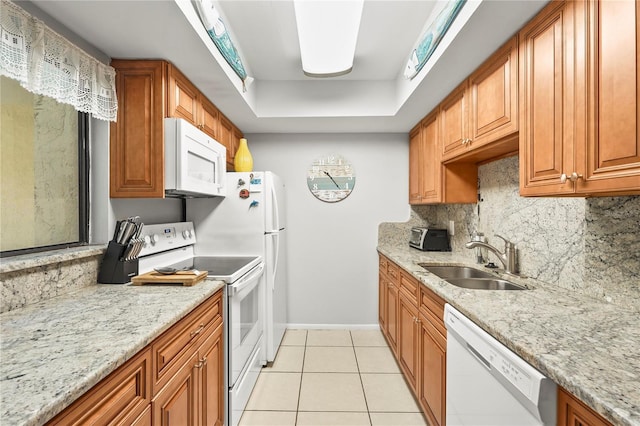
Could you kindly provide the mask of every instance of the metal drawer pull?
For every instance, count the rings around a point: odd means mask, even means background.
[[[192,338],[197,335],[201,333],[205,326],[204,323],[201,323],[198,328],[190,333],[190,337]]]

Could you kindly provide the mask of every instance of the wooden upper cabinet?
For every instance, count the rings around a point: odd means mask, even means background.
[[[218,142],[219,142],[226,147],[226,159],[227,165],[228,171],[230,166],[233,170],[233,160],[234,156],[233,147],[233,124],[224,115],[220,114],[220,118],[219,122],[218,133],[219,137]]]
[[[467,80],[448,96],[440,105],[439,109],[440,131],[440,137],[442,142],[443,156],[443,160],[447,160],[454,157],[467,150],[467,145],[469,140],[468,123],[468,101]]]
[[[455,163],[443,165],[440,132],[440,116],[437,109],[421,121],[412,131],[410,135],[410,168],[409,172],[410,204],[463,203],[472,203],[476,201],[477,178],[477,166],[473,163]]]
[[[589,195],[640,194],[640,142],[638,131],[640,78],[638,70],[640,32],[638,28],[640,6],[633,0],[609,1],[580,0],[552,3],[520,31],[520,194],[527,196],[564,195]]]
[[[240,139],[244,137],[243,133],[234,124],[232,131],[232,141],[229,154],[228,155],[229,160],[228,162],[228,166],[232,170],[234,170],[234,162],[235,154],[239,146]]]
[[[110,194],[111,198],[142,197],[164,198],[164,133],[165,101],[166,67],[164,61],[143,61],[113,60],[111,64],[116,70],[116,87],[119,107],[117,122],[110,123]]]
[[[219,111],[218,110],[213,103],[211,103],[208,99],[201,95],[200,94],[201,118],[201,129],[207,134],[213,138],[217,140],[218,134]]]
[[[588,22],[586,46],[587,51],[586,96],[586,144],[578,143],[576,149],[577,173],[584,175],[576,181],[576,192],[590,194],[605,193],[640,194],[640,135],[638,127],[640,120],[640,75],[638,68],[640,57],[640,3],[633,0],[614,1],[590,1],[586,2]]]
[[[443,167],[441,163],[442,153],[438,137],[438,116],[435,111],[422,120],[421,124],[422,136],[421,140],[422,146],[421,153],[424,165],[422,169],[421,203],[431,203],[443,201],[442,197],[443,191],[442,183],[443,175]]]
[[[164,198],[164,117],[182,118],[194,125],[215,139],[219,140],[222,114],[177,68],[170,63],[160,60],[122,60],[114,59],[111,64],[116,70],[116,87],[119,108],[117,121],[110,126],[110,197],[115,198]],[[227,164],[235,152],[234,140],[231,136],[226,144],[221,141],[227,148]],[[224,126],[237,134],[242,134],[225,116]]]
[[[574,169],[572,150],[574,134],[573,125],[575,121],[574,108],[574,81],[572,77],[575,69],[571,52],[573,48],[574,14],[574,2],[553,2],[520,31],[520,169],[521,195],[541,195],[572,190],[572,183],[561,183],[561,176],[564,171]]]
[[[422,182],[424,170],[423,166],[422,143],[422,132],[421,125],[420,123],[410,132],[409,139],[409,204],[420,204],[422,201]]]
[[[201,119],[199,114],[200,104],[200,95],[198,90],[178,69],[171,64],[168,64],[168,91],[168,117],[183,118],[195,126],[201,129]]]
[[[497,51],[478,69],[469,77],[469,95],[470,111],[469,134],[470,142],[466,145],[471,149],[475,149],[506,137],[514,136],[514,142],[506,150],[503,146],[496,147],[505,151],[517,151],[518,112],[518,48],[517,37],[513,37]]]

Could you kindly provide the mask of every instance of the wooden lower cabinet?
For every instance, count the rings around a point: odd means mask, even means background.
[[[144,425],[151,424],[143,422],[145,417],[139,418],[148,407],[151,400],[151,354],[148,347],[115,371],[48,423],[48,425],[129,425],[133,423]]]
[[[398,323],[399,327],[398,350],[398,361],[407,381],[415,394],[418,388],[419,350],[419,326],[418,309],[415,303],[401,291],[399,298]]]
[[[392,281],[388,281],[387,294],[387,312],[386,316],[387,320],[387,332],[386,336],[390,347],[394,353],[398,353],[398,313],[399,299],[398,288],[394,285]]]
[[[382,309],[386,312],[385,323],[381,323],[381,328],[395,356],[397,361],[425,416],[431,426],[444,426],[446,417],[445,409],[446,399],[446,329],[444,323],[444,300],[423,285],[409,273],[400,269],[385,257],[380,255],[380,291],[386,290],[386,299],[380,298],[380,303],[385,303],[386,307]],[[394,280],[383,271],[395,269],[398,279]]]
[[[200,425],[215,426],[222,426],[224,422],[224,363],[223,340],[223,333],[222,324],[220,324],[217,329],[207,338],[199,350],[200,358],[202,365],[200,385],[200,390],[201,408],[199,412],[200,420]]]
[[[144,349],[124,364],[48,423],[48,425],[95,425],[148,426],[152,425],[173,426],[222,425],[224,420],[224,360],[222,306],[222,289],[173,326]],[[157,375],[159,371],[167,374]]]
[[[609,422],[565,390],[559,387],[558,389],[557,426],[611,426],[611,423]]]
[[[437,426],[445,425],[446,390],[446,338],[436,327],[434,323],[436,320],[421,312],[419,317],[420,319],[420,334],[419,338],[420,346],[420,359],[418,377],[419,388],[418,391],[418,398],[420,406],[432,425]]]
[[[198,360],[198,353],[194,352],[182,365],[166,386],[165,385],[152,402],[152,417],[154,426],[163,426],[176,425],[193,426],[197,424],[197,416],[198,404],[197,400],[198,374],[197,368]]]

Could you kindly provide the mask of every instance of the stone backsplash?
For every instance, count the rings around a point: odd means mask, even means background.
[[[0,266],[0,313],[9,311],[60,295],[68,293],[80,288],[97,284],[98,269],[104,253],[104,246],[86,246],[84,247],[66,249],[20,256],[15,258],[2,259]]]
[[[407,244],[410,227],[424,225],[446,228],[449,220],[455,221],[455,234],[451,239],[452,250],[474,260],[474,251],[464,247],[474,229],[484,233],[489,243],[503,251],[503,242],[495,234],[501,235],[515,243],[519,251],[519,265],[522,274],[547,283],[574,290],[599,299],[640,310],[640,196],[580,198],[519,197],[518,157],[510,157],[479,166],[479,187],[480,201],[475,204],[460,204],[412,207],[410,220],[406,223],[385,224],[380,229],[380,237]],[[492,253],[488,259],[499,265]]]

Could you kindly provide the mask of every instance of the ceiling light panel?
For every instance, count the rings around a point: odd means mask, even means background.
[[[303,70],[306,75],[313,77],[331,77],[349,73],[352,69],[364,0],[294,0],[294,5]]]

